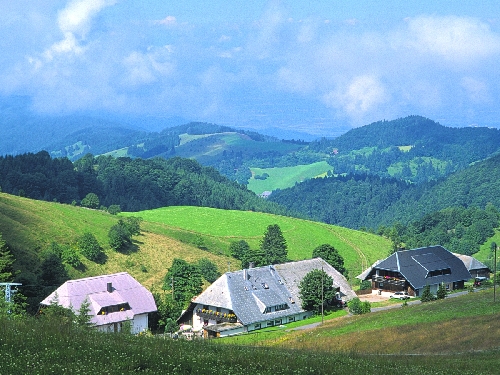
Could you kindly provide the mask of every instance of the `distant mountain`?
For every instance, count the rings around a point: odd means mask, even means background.
[[[404,225],[430,213],[450,207],[474,207],[485,208],[488,203],[500,208],[500,154],[478,162],[437,182],[411,184],[395,179],[360,174],[312,179],[290,188],[274,192],[268,199],[314,220],[356,229],[364,227],[375,229],[382,225],[392,225],[398,221]]]
[[[382,121],[351,130],[336,139],[330,140],[323,139],[309,144],[308,148],[317,152],[321,152],[330,154],[329,162],[335,174],[358,173],[368,174],[383,177],[393,177],[413,183],[419,183],[438,179],[465,168],[471,164],[494,155],[500,151],[500,130],[482,127],[453,128],[443,126],[429,119],[419,116],[410,116],[405,118],[389,121]]]

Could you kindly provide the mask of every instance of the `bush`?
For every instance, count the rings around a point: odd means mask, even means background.
[[[78,253],[76,249],[68,246],[64,247],[61,256],[61,260],[65,263],[70,265],[75,268],[78,268],[82,266],[82,262],[81,261]]]
[[[88,232],[78,239],[78,246],[82,255],[88,259],[95,262],[99,262],[102,258],[104,254],[102,248],[93,234]]]
[[[355,315],[359,315],[371,312],[371,306],[369,302],[365,301],[361,302],[359,298],[354,298],[348,302],[348,307],[351,314]]]
[[[437,298],[430,292],[430,287],[431,286],[427,285],[423,288],[423,290],[421,298],[421,302],[428,302],[433,301]]]
[[[436,297],[438,298],[436,299],[442,299],[446,298],[447,292],[444,284],[442,282],[439,286]]]
[[[110,205],[107,210],[109,214],[116,215],[121,212],[121,210],[120,205]]]

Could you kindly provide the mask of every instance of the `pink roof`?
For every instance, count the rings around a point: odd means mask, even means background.
[[[92,322],[97,325],[101,325],[133,319],[134,315],[149,313],[157,310],[152,294],[136,280],[126,272],[112,274],[67,281],[55,291],[41,302],[42,305],[50,305],[57,295],[58,304],[64,307],[71,308],[76,312],[80,309],[82,302],[87,298],[90,303],[90,314],[93,315]],[[98,314],[101,308],[119,305],[129,303],[130,310],[118,311],[103,315]],[[107,288],[109,282],[112,286],[112,291],[108,293]]]

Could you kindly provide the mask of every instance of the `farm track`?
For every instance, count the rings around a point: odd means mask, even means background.
[[[361,261],[361,269],[360,273],[367,269],[368,267],[368,261],[365,255],[361,249],[356,245],[352,242],[343,236],[337,231],[333,228],[328,227],[326,228],[336,236],[348,244],[355,250],[359,257]]]

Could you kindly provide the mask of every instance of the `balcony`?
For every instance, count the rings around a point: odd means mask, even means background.
[[[196,314],[204,319],[214,320],[224,322],[235,323],[237,322],[237,318],[235,314],[233,313],[226,313],[218,312],[213,310],[201,309],[196,309]]]
[[[372,280],[373,282],[378,283],[383,283],[385,287],[385,285],[390,286],[397,287],[401,288],[401,291],[405,286],[406,281],[405,279],[389,276],[381,276],[373,275]]]

